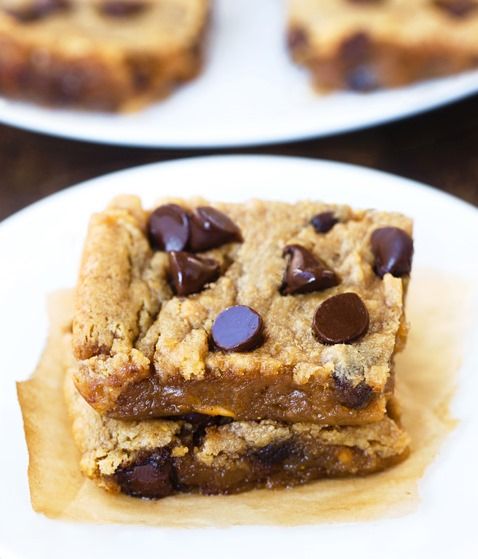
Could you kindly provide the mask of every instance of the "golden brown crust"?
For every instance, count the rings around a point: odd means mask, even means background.
[[[137,199],[125,197],[92,220],[84,252],[77,291],[77,309],[73,326],[75,355],[80,361],[75,381],[80,393],[100,412],[127,419],[165,416],[193,412],[247,419],[267,418],[284,421],[316,421],[323,424],[353,424],[381,420],[392,388],[391,375],[394,354],[405,338],[403,298],[408,280],[386,274],[382,280],[374,274],[369,235],[377,228],[386,225],[398,226],[411,234],[411,222],[402,215],[370,211],[354,211],[347,207],[308,202],[294,204],[254,201],[244,204],[214,204],[240,226],[244,243],[231,243],[206,253],[222,262],[223,272],[220,278],[200,293],[186,297],[173,297],[167,282],[167,260],[164,252],[151,253],[145,234],[146,212],[142,210]],[[352,344],[322,345],[313,337],[311,323],[315,310],[324,299],[345,291],[357,292],[366,304],[370,315],[370,328],[364,339]],[[211,351],[208,338],[212,323],[219,312],[233,304],[249,305],[263,316],[266,334],[265,343],[255,351],[244,353]],[[337,287],[304,295],[283,296],[278,292],[285,264],[282,252],[285,245],[298,243],[310,249],[336,271],[342,280]],[[339,377],[354,387],[364,381],[375,395],[363,409],[351,409],[339,404],[333,379]],[[328,210],[334,211],[341,221],[325,235],[318,234],[309,223],[313,215]],[[205,204],[199,200],[177,201],[187,208]]]
[[[2,9],[5,0],[0,3],[0,94],[21,99],[26,99],[53,106],[69,106],[96,110],[113,111],[133,110],[169,94],[176,84],[195,77],[201,68],[204,37],[208,18],[208,0],[154,0],[143,13],[119,19],[100,14],[94,2],[72,2],[72,8],[32,22],[19,21]]]
[[[478,66],[478,10],[472,10],[459,14],[430,0],[390,0],[383,2],[344,0],[289,0],[289,47],[295,61],[310,69],[315,87],[323,90],[348,89],[359,91],[368,91],[380,88],[400,86],[417,81],[461,72]]]

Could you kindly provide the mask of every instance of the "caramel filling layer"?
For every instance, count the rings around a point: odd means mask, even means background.
[[[311,379],[305,384],[296,384],[291,375],[249,377],[225,374],[220,377],[207,376],[202,380],[185,381],[179,378],[170,378],[165,381],[155,374],[148,378],[127,387],[117,401],[116,406],[108,415],[119,419],[138,420],[195,413],[214,416],[218,415],[246,421],[265,419],[287,422],[308,422],[330,425],[357,425],[381,420],[384,416],[387,402],[392,390],[392,379],[384,394],[377,394],[363,381],[355,385],[339,380],[333,380],[324,386],[323,379]]]

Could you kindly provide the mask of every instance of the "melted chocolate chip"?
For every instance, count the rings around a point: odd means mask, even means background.
[[[189,237],[190,227],[188,215],[184,209],[175,204],[168,204],[159,207],[150,215],[148,226],[150,240],[153,247],[159,250],[170,251],[182,251],[185,247]]]
[[[217,261],[209,258],[204,258],[185,252],[179,252],[171,251],[169,254],[169,274],[173,289],[176,295],[185,296],[201,291],[206,284],[213,282],[220,276],[220,267]]]
[[[300,245],[287,245],[284,250],[284,255],[290,256],[285,272],[280,290],[281,295],[288,295],[325,290],[338,284],[339,280],[334,271],[329,268],[309,251]]]
[[[97,7],[102,14],[112,17],[122,18],[136,15],[142,12],[148,7],[148,3],[140,0],[105,0]]]
[[[198,207],[191,217],[191,232],[189,242],[189,247],[192,252],[199,252],[215,248],[230,242],[242,242],[241,230],[223,213],[211,207]]]
[[[372,388],[364,381],[360,381],[358,384],[354,385],[345,378],[334,374],[333,376],[335,384],[335,389],[338,400],[341,404],[349,408],[356,409],[361,409],[366,407],[370,403],[374,396]]]
[[[64,11],[72,7],[69,0],[30,0],[32,1],[19,6],[10,8],[5,8],[5,11],[23,23],[31,23],[45,18],[54,13]]]
[[[365,335],[368,330],[369,324],[369,314],[366,307],[360,297],[354,293],[344,293],[326,299],[318,308],[314,316],[312,328],[315,335],[319,342],[326,344],[346,344],[354,342]]]
[[[234,351],[241,352],[250,351],[260,346],[264,342],[263,333],[264,326],[262,319],[258,313],[248,306],[241,305],[237,305],[228,308],[221,312],[217,317],[212,327],[212,339],[216,348],[226,351]]]
[[[259,449],[253,453],[253,457],[265,466],[276,466],[281,464],[293,454],[294,450],[294,446],[291,440],[287,440],[282,442],[269,444]]]
[[[134,463],[130,466],[123,468],[119,468],[115,473],[115,478],[123,493],[136,497],[155,498],[161,498],[171,494],[175,491],[174,470],[171,457],[168,449],[163,448],[156,451],[145,458]]]
[[[434,0],[434,5],[448,13],[451,16],[457,18],[464,18],[474,11],[478,8],[478,2],[475,0]]]
[[[328,212],[323,212],[316,215],[312,218],[310,223],[314,228],[317,233],[326,233],[332,229],[339,221],[333,212],[327,211]]]
[[[377,229],[372,233],[371,240],[371,246],[374,257],[375,257],[374,270],[379,277],[383,277],[386,273],[390,273],[396,277],[401,277],[410,274],[413,255],[413,241],[409,235],[402,229],[395,227],[385,227]]]

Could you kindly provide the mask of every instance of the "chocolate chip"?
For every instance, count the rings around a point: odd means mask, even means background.
[[[312,218],[310,223],[314,228],[317,233],[326,233],[332,229],[339,221],[333,212],[327,211],[328,212],[323,212],[316,215]]]
[[[284,256],[291,256],[285,271],[280,291],[281,295],[288,295],[325,290],[338,284],[339,280],[334,271],[329,268],[309,251],[300,245],[287,245],[284,250]]]
[[[212,339],[216,348],[226,351],[236,351],[241,352],[253,350],[263,344],[263,321],[259,314],[250,307],[242,305],[237,305],[228,308],[221,312],[217,317],[212,327]]]
[[[475,0],[434,0],[434,5],[439,8],[447,12],[451,16],[457,18],[464,18],[474,11],[478,8],[478,2]]]
[[[293,27],[288,30],[287,37],[287,41],[288,47],[291,51],[296,52],[305,48],[308,44],[308,37],[306,32],[303,28],[299,27]]]
[[[346,344],[354,342],[366,334],[369,326],[369,314],[366,307],[361,299],[357,294],[349,292],[337,295],[325,300],[318,308],[314,316],[312,328],[316,337],[321,343],[328,344]]]
[[[226,243],[233,242],[242,242],[241,230],[223,213],[211,207],[198,207],[194,212],[191,218],[191,233],[189,243],[189,247],[192,252],[198,252],[207,250],[218,247]]]
[[[366,407],[370,403],[374,396],[373,390],[364,380],[355,385],[345,378],[334,374],[333,376],[335,385],[335,389],[338,400],[341,404],[349,408],[356,409],[361,409]]]
[[[136,15],[142,12],[148,7],[148,3],[140,0],[104,0],[98,7],[99,11],[103,14],[108,16],[121,18]]]
[[[411,237],[402,229],[395,227],[385,227],[377,229],[372,233],[371,240],[371,244],[372,252],[375,258],[374,267],[375,272],[379,277],[383,277],[386,273],[390,273],[396,277],[401,277],[410,274],[414,249]]]
[[[17,7],[5,8],[5,11],[23,23],[31,23],[45,18],[54,13],[68,10],[71,6],[71,2],[68,0],[31,0],[31,1]]]
[[[380,86],[379,78],[377,73],[373,66],[369,64],[363,64],[351,69],[346,72],[346,79],[347,87],[352,90],[358,92],[368,92],[379,88]]]
[[[253,457],[263,465],[268,466],[275,466],[281,464],[294,453],[294,446],[291,440],[287,440],[282,442],[269,444],[259,449],[253,453]]]
[[[380,86],[378,74],[373,63],[373,45],[368,33],[358,31],[343,41],[340,47],[339,55],[346,81],[347,85],[351,90],[364,92],[376,89]]]
[[[359,31],[344,40],[340,47],[340,57],[342,62],[347,66],[352,67],[359,63],[362,63],[370,57],[372,50],[372,43],[369,35],[365,32]]]
[[[167,251],[182,251],[185,247],[188,241],[190,229],[189,218],[185,210],[176,204],[168,204],[159,207],[151,214],[148,225],[150,240],[154,248]]]
[[[168,449],[163,448],[158,450],[146,457],[127,467],[117,469],[115,473],[115,478],[123,493],[136,497],[155,498],[161,498],[170,495],[175,491],[174,470],[170,453]]]
[[[169,254],[169,274],[173,289],[176,295],[185,296],[201,291],[206,284],[213,282],[220,276],[220,267],[217,261],[213,259],[200,257],[187,252],[179,252],[171,251]]]

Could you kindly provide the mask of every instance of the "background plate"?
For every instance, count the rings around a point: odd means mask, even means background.
[[[139,113],[123,116],[53,110],[0,99],[0,121],[27,129],[65,137],[126,146],[199,148],[255,145],[323,136],[365,127],[420,112],[454,101],[478,91],[478,72],[423,83],[405,88],[364,95],[348,93],[341,93],[319,97],[310,87],[307,73],[291,62],[284,46],[285,13],[284,0],[215,0],[215,6],[208,59],[204,72],[199,79],[180,89],[170,98]]]
[[[449,438],[420,485],[422,499],[417,511],[404,517],[370,522],[289,528],[247,527],[224,529],[192,529],[187,531],[129,526],[92,526],[52,521],[34,513],[30,506],[27,481],[27,455],[14,381],[27,378],[35,367],[47,334],[46,295],[52,291],[74,285],[83,239],[90,214],[103,208],[114,194],[136,192],[148,206],[163,195],[203,195],[212,199],[239,200],[255,197],[287,200],[313,198],[365,207],[404,211],[416,219],[416,251],[415,268],[450,272],[463,281],[478,283],[478,211],[462,202],[424,186],[399,178],[347,165],[301,159],[266,157],[213,157],[146,166],[100,178],[52,196],[9,218],[0,225],[0,339],[2,343],[2,372],[0,376],[0,479],[2,483],[0,505],[0,559],[87,558],[143,559],[151,556],[208,558],[271,557],[321,557],[326,553],[341,558],[449,557],[450,549],[459,559],[476,558],[478,550],[476,536],[476,506],[478,495],[476,479],[478,416],[478,334],[476,306],[469,309],[473,322],[466,340],[458,390],[452,410],[462,421]]]

